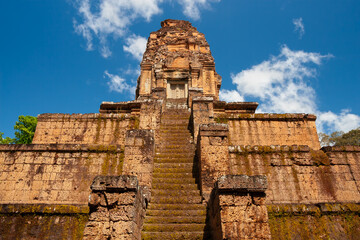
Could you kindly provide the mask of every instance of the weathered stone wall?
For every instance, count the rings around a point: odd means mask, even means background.
[[[240,175],[234,176],[228,175],[220,177],[216,184],[209,203],[209,219],[212,232],[212,239],[216,240],[227,239],[271,239],[269,226],[267,209],[265,205],[265,200],[266,196],[264,192],[267,186],[266,177],[262,176],[255,176],[251,177],[244,175]]]
[[[89,199],[90,211],[90,216],[84,232],[84,239],[141,239],[141,230],[145,213],[146,203],[142,190],[138,184],[137,178],[133,176],[120,175],[122,176],[97,176],[94,180],[91,186],[92,192]]]
[[[194,98],[192,102],[192,107],[191,122],[192,126],[191,126],[194,138],[194,141],[197,142],[197,138],[199,133],[199,129],[200,125],[205,124],[207,124],[213,122],[214,111],[213,110],[213,98],[211,97],[197,97],[199,96],[195,97]]]
[[[213,123],[215,124],[200,125],[200,144],[198,147],[200,182],[200,187],[202,192],[202,196],[207,200],[209,199],[209,194],[219,177],[225,175],[236,175],[243,174],[251,176],[256,175],[265,175],[268,177],[267,204],[302,203],[345,202],[360,202],[359,181],[359,175],[360,165],[357,159],[360,159],[360,147],[342,147],[324,148],[321,150],[313,150],[307,146],[277,146],[273,145],[269,146],[229,146],[228,134],[228,129],[226,124]]]
[[[227,123],[229,126],[229,140],[232,145],[307,145],[313,149],[320,149],[320,146],[315,124],[316,117],[314,115],[302,114],[215,114],[215,122],[222,123]]]
[[[152,181],[152,176],[154,165],[155,145],[154,130],[148,130],[138,129],[136,130],[128,130],[126,134],[125,149],[125,155],[123,169],[123,175],[129,175],[136,176],[141,186],[145,186],[146,191],[151,189]]]
[[[38,204],[42,203],[51,204],[87,204],[90,191],[90,186],[93,179],[96,175],[121,175],[124,156],[124,148],[120,146],[86,145],[59,144],[55,145],[41,145],[33,144],[31,145],[0,145],[0,204]]]
[[[198,165],[200,180],[199,178],[201,192],[206,201],[209,200],[210,193],[212,192],[215,183],[219,177],[230,174],[229,164],[228,135],[228,126],[225,124],[214,124],[200,125],[199,142],[197,152],[199,159]]]
[[[70,240],[75,239],[82,239],[85,225],[88,220],[89,207],[86,205],[38,205],[40,204],[33,205],[29,204],[21,205],[17,204],[15,205],[9,204],[11,205],[0,205],[0,239],[24,239],[28,240],[47,239],[66,239]]]
[[[271,205],[267,206],[272,239],[276,240],[285,239],[332,239],[334,240],[359,239],[360,233],[360,206],[357,204],[328,204],[306,205],[303,204],[299,205]]]
[[[35,144],[48,144],[52,143],[67,144],[101,144],[124,145],[126,131],[130,129],[135,129],[139,128],[139,119],[138,115],[128,114],[50,114],[42,114],[38,116],[38,122],[33,142]]]
[[[268,179],[267,204],[275,204],[300,203],[304,204],[317,203],[332,203],[336,202],[349,203],[355,203],[360,202],[360,197],[358,176],[360,164],[356,159],[360,159],[360,147],[335,148],[337,147],[314,151],[307,146],[233,146],[229,147],[230,153],[229,165],[230,174],[266,175]]]

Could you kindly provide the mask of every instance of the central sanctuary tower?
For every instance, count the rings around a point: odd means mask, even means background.
[[[141,74],[138,79],[138,83],[136,91],[136,99],[152,98],[173,99],[177,99],[182,98],[191,100],[191,96],[208,96],[218,100],[221,83],[221,77],[216,73],[214,60],[211,54],[209,45],[206,40],[204,34],[198,32],[189,22],[180,20],[166,20],[161,23],[162,28],[156,32],[152,32],[149,37],[146,50],[141,63]]]

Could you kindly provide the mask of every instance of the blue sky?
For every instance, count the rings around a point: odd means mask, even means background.
[[[221,98],[230,101],[258,101],[261,112],[299,112],[314,113],[319,116],[317,122],[319,130],[327,132],[338,130],[347,131],[360,125],[360,1],[341,0],[273,0],[217,0],[132,0],[61,1],[20,0],[16,1],[0,1],[0,130],[6,136],[13,137],[13,126],[19,115],[37,115],[43,113],[88,113],[97,112],[102,101],[125,101],[134,99],[133,90],[138,75],[139,57],[143,50],[145,41],[151,32],[159,29],[161,21],[168,18],[189,20],[200,32],[204,33],[216,62],[216,69],[223,79]]]

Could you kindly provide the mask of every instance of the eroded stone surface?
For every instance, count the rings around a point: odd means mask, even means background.
[[[221,83],[221,77],[216,73],[214,60],[211,54],[209,45],[206,40],[204,34],[200,33],[189,22],[181,20],[172,20],[168,19],[161,23],[162,28],[156,32],[152,32],[149,37],[146,50],[141,63],[141,74],[139,78],[136,93],[137,98],[151,97],[168,98],[188,98],[189,95],[202,95],[211,96],[217,99]]]

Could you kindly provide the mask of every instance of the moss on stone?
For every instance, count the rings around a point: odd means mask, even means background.
[[[323,165],[325,166],[329,166],[330,164],[330,160],[328,156],[321,150],[310,150],[311,158],[313,162],[314,165],[319,166]]]

